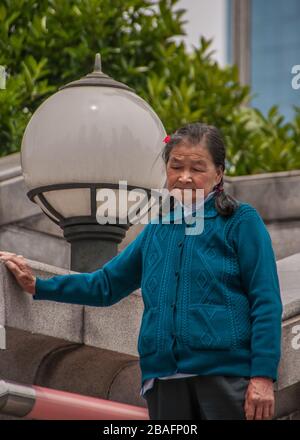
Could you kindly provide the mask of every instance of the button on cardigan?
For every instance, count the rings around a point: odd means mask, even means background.
[[[183,216],[186,217],[192,214],[194,215],[194,213],[202,207],[204,203],[208,203],[206,202],[215,195],[215,191],[211,191],[204,200],[200,200],[199,202],[193,203],[189,205],[185,205],[185,207],[179,200],[179,204],[184,208],[184,211]],[[146,392],[154,386],[154,378],[150,379],[147,379],[141,389],[140,394],[142,396],[144,396]],[[198,375],[196,374],[187,374],[177,373],[172,375],[164,377],[160,377],[157,379],[165,380],[179,378],[194,376]],[[177,278],[179,275],[179,271],[174,272]],[[173,302],[172,307],[176,306]]]
[[[142,376],[141,385],[148,379],[155,377],[166,377],[175,373],[205,375],[262,376],[276,380],[280,353],[282,305],[276,263],[270,236],[258,212],[249,204],[240,201],[232,216],[223,217],[215,209],[215,195],[204,206],[204,231],[200,234],[186,234],[186,225],[184,220],[180,223],[176,221],[166,224],[161,221],[147,224],[142,231],[123,251],[95,272],[55,276],[49,279],[37,278],[34,300],[47,300],[103,307],[117,303],[141,286],[144,309],[137,346]],[[181,276],[177,279],[175,273],[179,269]]]

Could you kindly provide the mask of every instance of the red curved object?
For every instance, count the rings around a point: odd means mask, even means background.
[[[103,399],[86,396],[37,386],[32,386],[36,393],[36,401],[31,411],[26,416],[26,418],[34,419],[53,420],[142,420],[149,420],[148,410],[144,408]]]

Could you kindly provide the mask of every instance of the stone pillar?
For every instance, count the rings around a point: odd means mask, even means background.
[[[251,60],[251,0],[232,0],[232,47],[233,63],[237,65],[239,70],[239,76],[241,84],[246,85],[250,84]]]

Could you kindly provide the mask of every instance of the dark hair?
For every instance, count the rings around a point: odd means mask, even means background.
[[[225,145],[220,132],[216,127],[199,122],[188,124],[178,129],[175,133],[171,135],[163,150],[162,155],[163,160],[167,165],[172,148],[187,139],[191,144],[195,145],[200,143],[206,147],[211,155],[215,166],[222,168],[223,172],[225,171],[225,160],[226,154],[225,149]],[[225,216],[229,216],[233,214],[238,204],[236,200],[224,191],[223,185],[224,187],[223,176],[220,183],[212,189],[216,191],[215,202],[215,206],[220,215]]]

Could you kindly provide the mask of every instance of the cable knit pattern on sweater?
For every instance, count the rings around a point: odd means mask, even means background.
[[[215,196],[204,204],[204,231],[197,235],[186,235],[186,222],[166,224],[148,224],[138,236],[118,255],[96,272],[56,276],[46,280],[37,277],[35,300],[50,299],[56,301],[104,307],[114,304],[141,286],[144,309],[137,346],[140,358],[143,385],[148,378],[169,376],[175,373],[207,375],[262,376],[277,379],[277,370],[280,357],[281,325],[282,306],[275,258],[269,234],[258,212],[248,204],[241,202],[232,216],[220,216],[215,207]]]

